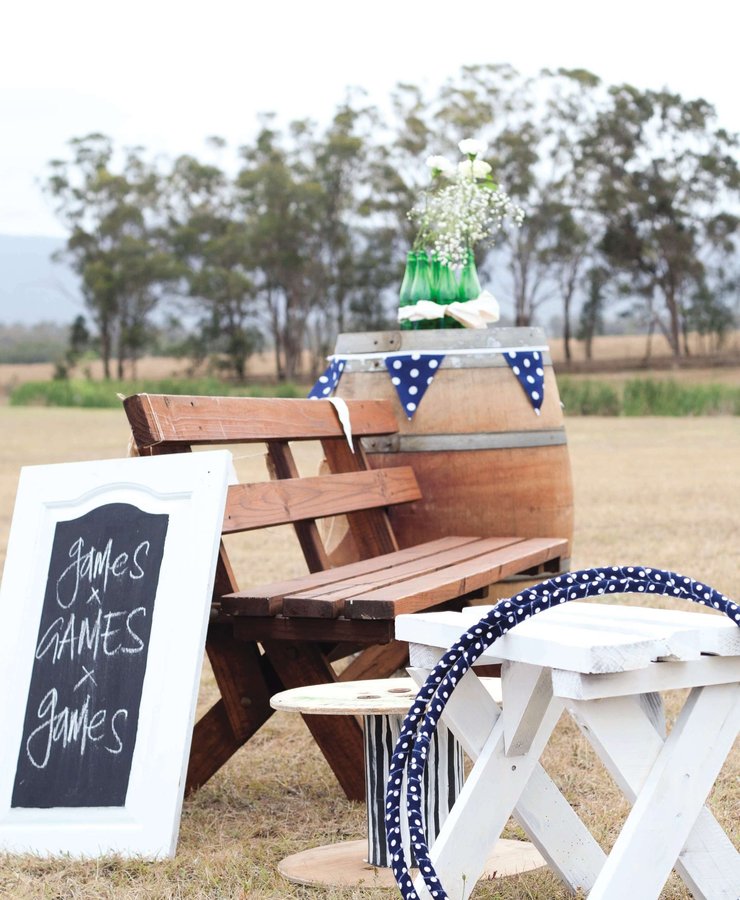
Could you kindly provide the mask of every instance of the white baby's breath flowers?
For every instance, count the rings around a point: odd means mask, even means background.
[[[431,249],[442,262],[454,267],[464,266],[471,249],[483,242],[493,243],[506,218],[521,226],[525,214],[493,180],[491,166],[477,157],[486,150],[486,145],[475,139],[465,139],[458,144],[460,151],[468,157],[455,167],[442,156],[429,156],[426,164],[431,168],[434,182],[432,189],[424,194],[422,201],[410,211],[409,217],[418,223],[419,228],[415,248]],[[443,173],[448,180],[441,184],[437,177]]]

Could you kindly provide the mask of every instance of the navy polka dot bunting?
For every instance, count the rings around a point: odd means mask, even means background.
[[[319,378],[311,390],[308,395],[308,399],[326,399],[334,392],[345,366],[345,360],[341,359],[333,359],[326,370]]]
[[[412,419],[427,389],[431,384],[445,354],[412,354],[410,355],[390,355],[385,358],[385,363],[404,411],[408,419]]]
[[[544,394],[544,371],[542,355],[539,351],[510,351],[504,354],[511,369],[526,392],[535,411],[539,416]]]

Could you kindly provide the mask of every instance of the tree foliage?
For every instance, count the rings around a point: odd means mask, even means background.
[[[487,142],[497,181],[528,214],[521,228],[507,226],[492,248],[480,248],[477,261],[484,280],[496,292],[507,320],[527,326],[558,302],[568,357],[574,328],[591,352],[592,340],[610,314],[627,308],[649,331],[663,334],[676,356],[689,351],[685,336],[690,328],[712,336],[716,346],[735,322],[738,308],[739,167],[737,138],[720,127],[710,103],[673,93],[605,83],[587,70],[550,70],[526,78],[508,65],[466,66],[429,97],[416,85],[398,84],[385,119],[357,93],[346,95],[325,127],[304,119],[279,126],[274,115],[262,116],[255,138],[243,145],[230,169],[186,154],[167,164],[150,162],[140,147],[117,153],[110,139],[97,133],[70,141],[71,158],[51,162],[46,188],[70,233],[64,253],[78,274],[107,377],[114,360],[119,373],[144,350],[158,320],[173,315],[187,332],[193,357],[218,359],[240,382],[247,377],[249,356],[266,342],[272,349],[279,378],[293,379],[318,366],[340,331],[389,327],[394,320],[396,293],[413,229],[406,215],[428,178],[426,155],[452,152],[460,139],[473,136]]]

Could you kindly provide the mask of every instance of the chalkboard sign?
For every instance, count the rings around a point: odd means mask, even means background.
[[[136,736],[154,604],[168,521],[166,514],[149,514],[131,505],[118,503],[101,506],[79,518],[56,525],[11,804],[15,807],[124,806]]]
[[[22,470],[0,595],[0,720],[8,725],[0,735],[0,849],[89,854],[111,851],[156,856],[174,853],[179,816],[231,458],[226,450],[196,454],[39,467]]]

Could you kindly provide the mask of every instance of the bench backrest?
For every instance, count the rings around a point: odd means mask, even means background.
[[[408,467],[371,470],[359,439],[396,433],[397,427],[390,405],[385,401],[347,401],[352,431],[351,449],[335,407],[326,400],[161,395],[136,394],[123,401],[138,454],[147,455],[186,452],[199,445],[265,443],[272,481],[233,485],[229,489],[222,533],[227,534],[292,522],[310,572],[325,569],[331,565],[316,524],[316,518],[345,514],[359,555],[363,559],[399,549],[385,510],[390,505],[418,500],[421,495],[413,471]],[[290,446],[291,441],[320,441],[331,474],[300,477]],[[223,549],[215,594],[237,590]]]

